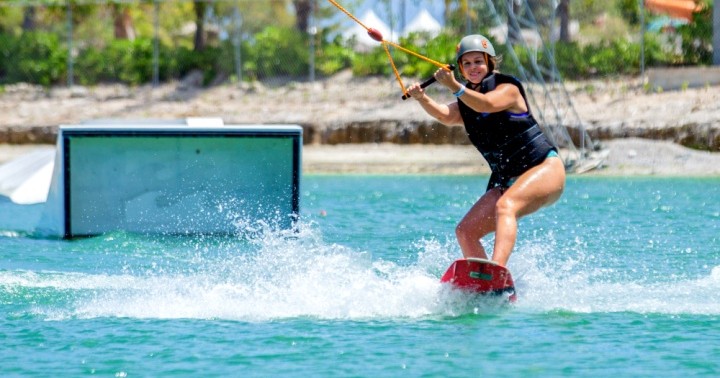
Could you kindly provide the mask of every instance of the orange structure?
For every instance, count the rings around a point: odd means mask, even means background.
[[[645,0],[645,7],[651,11],[662,14],[666,14],[671,17],[680,19],[684,19],[688,21],[692,21],[693,13],[699,12],[702,8],[702,5],[698,4],[692,0]]]

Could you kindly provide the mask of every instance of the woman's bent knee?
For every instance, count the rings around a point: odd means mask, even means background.
[[[514,215],[519,211],[516,207],[516,201],[509,197],[505,196],[499,199],[496,204],[495,208],[497,216],[500,217],[510,215]]]
[[[471,232],[471,228],[466,222],[462,221],[456,226],[455,231],[455,233],[458,240],[464,240],[470,237]]]

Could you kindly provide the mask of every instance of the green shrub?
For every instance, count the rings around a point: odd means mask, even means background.
[[[682,61],[682,57],[677,55],[673,52],[664,47],[660,40],[662,36],[655,34],[646,34],[644,37],[645,45],[644,49],[645,63],[646,66],[660,66],[665,65],[678,64]]]
[[[353,50],[344,46],[338,36],[337,38],[328,43],[322,43],[316,55],[316,70],[323,75],[331,75],[341,70],[352,66],[352,62],[355,56],[355,54]]]
[[[392,73],[392,69],[386,53],[382,46],[373,48],[370,52],[356,54],[353,56],[352,63],[352,73],[357,76],[380,75],[386,75]]]
[[[229,54],[233,51],[229,48],[215,47],[208,47],[202,51],[196,51],[182,47],[176,50],[175,55],[175,59],[177,62],[177,71],[174,76],[181,78],[185,76],[194,70],[200,70],[203,74],[203,84],[207,85],[221,73],[226,75],[232,72],[233,62],[233,57]]]
[[[412,33],[407,37],[400,40],[400,45],[423,56],[428,57],[440,63],[447,64],[456,64],[455,59],[456,46],[459,41],[460,37],[450,34],[442,33],[434,38],[428,38],[424,34]],[[432,63],[403,52],[400,52],[407,63],[402,69],[402,73],[407,76],[412,76],[422,78],[426,78],[432,75],[439,67]]]
[[[45,32],[26,32],[19,35],[0,33],[0,83],[30,82],[47,86],[63,83],[67,75],[67,49],[59,35]],[[110,40],[103,48],[87,47],[78,49],[74,65],[74,75],[77,82],[87,86],[108,81],[137,85],[151,82],[153,73],[153,38],[139,38],[135,40]],[[257,79],[281,76],[305,77],[309,68],[309,49],[307,35],[291,27],[269,26],[249,40],[243,41],[241,51],[244,78]],[[640,66],[640,44],[621,39],[582,46],[577,43],[556,43],[552,51],[555,57],[555,63],[563,78],[576,80],[592,77],[638,74]],[[208,84],[217,78],[223,78],[235,73],[235,59],[234,48],[230,41],[224,41],[218,46],[211,46],[202,51],[194,51],[186,47],[159,45],[160,81],[183,77],[193,70],[202,70],[204,84]],[[355,76],[378,75],[392,75],[392,66],[381,43],[368,52],[356,53],[339,37],[331,39],[326,35],[318,35],[317,42],[315,68],[322,75],[330,75],[350,66]],[[713,7],[707,7],[691,24],[678,30],[683,38],[683,55],[668,50],[657,34],[645,33],[645,66],[688,64],[706,64],[712,59],[707,40],[712,36],[708,17]],[[432,38],[422,34],[412,34],[399,40],[399,44],[409,50],[441,63],[454,63],[455,47],[461,36],[444,32]],[[402,76],[422,79],[430,76],[439,68],[432,63],[390,45],[390,52]],[[523,66],[530,67],[534,59],[542,60],[549,51],[531,51],[516,45],[513,51]],[[504,72],[518,75],[517,63],[502,44],[494,47],[503,60],[499,68]]]
[[[640,45],[623,40],[619,40],[594,46],[588,48],[586,53],[585,58],[589,66],[589,73],[600,76],[614,75],[636,73],[639,71],[640,61]]]
[[[304,33],[299,33],[293,28],[286,28],[270,26],[255,36],[255,40],[250,44],[247,53],[247,57],[244,61],[244,69],[252,77],[263,78],[281,75],[298,76],[307,74],[308,70],[309,52],[307,40]]]
[[[636,0],[615,0],[615,6],[619,11],[623,19],[627,21],[632,25],[638,25],[640,22],[640,11],[639,2]]]
[[[137,38],[128,44],[130,45],[121,49],[125,54],[119,57],[122,63],[122,67],[119,73],[119,79],[125,83],[134,84],[139,84],[151,82],[153,77],[153,41],[149,38]]]
[[[713,50],[712,44],[713,34],[713,4],[706,3],[701,11],[693,14],[693,18],[692,22],[679,27],[678,31],[682,38],[682,42],[683,60],[685,64],[701,64],[708,65],[712,64]]]
[[[108,60],[103,50],[92,47],[82,51],[78,56],[74,66],[78,69],[77,81],[82,85],[92,85],[101,82],[109,82],[118,81],[115,73],[114,75],[115,68],[113,62]]]
[[[571,42],[567,43],[563,42],[558,42],[555,46],[555,58],[556,66],[563,77],[572,78],[579,78],[588,75],[589,67],[583,53],[583,48],[576,42]]]
[[[104,82],[119,82],[132,85],[138,85],[151,82],[153,77],[153,40],[149,38],[139,38],[132,41],[128,40],[112,40],[105,48],[101,49],[91,47],[83,50],[79,53],[75,64],[77,68],[75,76],[78,82],[84,85],[89,85]],[[175,60],[170,57],[165,47],[161,46],[159,50],[159,80],[165,80],[174,73]]]
[[[8,67],[12,62],[11,58],[13,57],[15,48],[16,39],[11,36],[12,35],[0,33],[0,83],[9,83],[8,71]]]
[[[66,73],[67,53],[65,49],[61,48],[58,36],[52,33],[42,32],[26,32],[17,37],[5,34],[0,42],[0,55],[5,63],[0,66],[0,81],[7,83],[24,82],[40,84],[46,86],[60,82]]]

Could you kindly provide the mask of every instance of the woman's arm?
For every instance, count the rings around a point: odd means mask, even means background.
[[[500,84],[493,90],[485,94],[474,91],[467,91],[460,97],[464,103],[477,112],[493,113],[507,110],[514,113],[523,113],[529,111],[519,90],[515,85],[509,84]]]
[[[466,90],[459,98],[474,111],[479,112],[493,113],[506,110],[517,113],[527,112],[528,110],[526,103],[520,92],[519,88],[514,85],[505,83],[498,85],[495,89],[485,94],[480,93],[472,90]],[[447,88],[455,93],[464,86],[456,80],[453,73],[446,70],[440,69],[434,75],[437,81]]]
[[[463,124],[459,109],[457,102],[446,104],[439,104],[427,95],[426,95],[421,88],[419,95],[414,84],[408,91],[413,98],[420,104],[424,111],[432,117],[436,119],[441,123],[448,126],[461,125]]]

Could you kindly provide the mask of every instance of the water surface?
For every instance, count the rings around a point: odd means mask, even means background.
[[[120,232],[70,241],[45,239],[32,232],[43,206],[19,206],[0,199],[0,340],[3,346],[0,362],[4,374],[30,376],[101,374],[119,376],[265,376],[281,374],[296,376],[628,376],[718,376],[720,367],[720,179],[571,177],[561,201],[521,221],[518,243],[508,266],[516,281],[519,298],[516,305],[508,306],[465,296],[439,284],[439,276],[460,253],[454,239],[454,225],[485,187],[487,177],[429,176],[305,176],[302,183],[302,219],[298,232],[273,232],[261,224],[241,219],[233,220],[238,234],[226,237],[134,235]],[[482,242],[491,250],[492,237]]]

